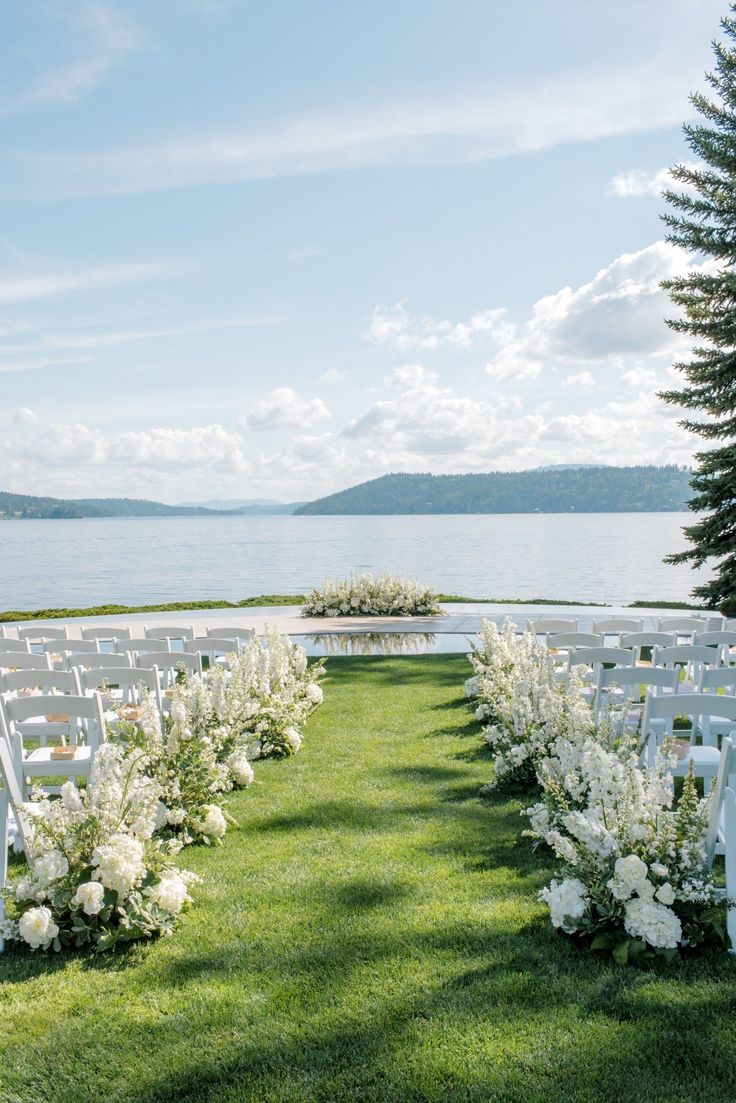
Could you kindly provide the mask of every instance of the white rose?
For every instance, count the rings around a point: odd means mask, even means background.
[[[675,894],[671,884],[666,882],[660,886],[656,893],[656,897],[663,905],[671,905],[675,899]]]
[[[79,885],[73,897],[71,902],[73,906],[80,907],[88,916],[97,915],[102,909],[104,902],[104,887],[100,882],[94,881],[90,881]]]
[[[54,922],[51,910],[47,906],[32,908],[25,912],[19,920],[18,931],[22,939],[34,950],[42,947],[46,948],[58,936],[59,928]]]

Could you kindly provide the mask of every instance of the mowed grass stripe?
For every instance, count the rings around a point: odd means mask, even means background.
[[[206,879],[175,937],[99,960],[70,956],[40,959],[12,951],[0,960],[0,1099],[5,1103],[77,1103],[95,1098],[118,1103],[270,1101],[508,1101],[731,1100],[736,1093],[736,963],[726,955],[711,954],[644,972],[615,967],[556,936],[535,896],[552,872],[548,857],[521,838],[523,798],[482,801],[478,794],[490,764],[460,692],[467,665],[462,655],[408,658],[335,658],[329,660],[325,704],[310,721],[304,748],[293,760],[259,764],[255,787],[231,801],[241,825],[218,850],[190,849],[182,858]]]

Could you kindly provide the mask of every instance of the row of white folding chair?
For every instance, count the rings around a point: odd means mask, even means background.
[[[162,691],[158,667],[136,668],[129,664],[116,666],[109,664],[91,667],[77,667],[69,671],[63,671],[50,669],[33,671],[12,671],[0,675],[0,694],[10,696],[22,696],[56,694],[88,695],[101,691],[106,709],[115,710],[126,705],[139,706],[142,702],[142,691],[149,691],[158,710],[162,711]],[[65,737],[65,728],[47,721],[32,728],[24,725],[23,734],[29,737],[40,739],[45,746],[49,738]],[[120,659],[116,656],[97,656],[97,658]]]

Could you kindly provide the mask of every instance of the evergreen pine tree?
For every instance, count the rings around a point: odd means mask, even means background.
[[[676,332],[686,334],[696,341],[689,362],[675,364],[687,382],[683,389],[663,392],[659,397],[694,413],[680,424],[715,445],[695,455],[696,467],[691,483],[695,494],[688,507],[704,516],[684,530],[691,546],[681,553],[667,557],[666,563],[690,562],[695,568],[710,560],[717,561],[712,581],[695,587],[692,595],[728,614],[736,616],[736,268],[736,3],[730,4],[730,14],[721,21],[725,42],[713,44],[717,66],[706,78],[714,93],[712,100],[699,92],[690,98],[701,120],[684,128],[686,140],[698,159],[698,165],[677,165],[671,175],[688,190],[664,192],[672,210],[663,216],[668,229],[667,240],[711,261],[697,271],[662,283],[673,303],[682,308],[683,316],[667,323]]]

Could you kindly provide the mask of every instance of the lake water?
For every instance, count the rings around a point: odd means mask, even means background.
[[[364,570],[413,576],[443,592],[491,599],[542,598],[622,604],[638,599],[684,602],[694,583],[704,577],[687,568],[663,565],[663,556],[686,546],[680,529],[693,518],[685,513],[637,513],[355,517],[286,516],[142,519],[22,520],[0,521],[0,609],[30,609],[54,606],[87,606],[110,602],[131,604],[215,598],[234,600],[267,593],[299,594],[326,579]]]

